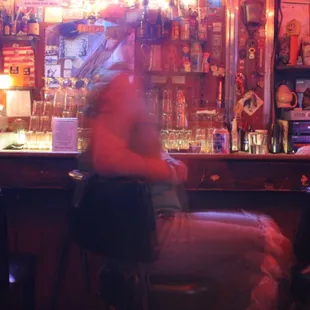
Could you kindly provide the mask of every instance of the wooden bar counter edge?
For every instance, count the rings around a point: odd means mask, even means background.
[[[188,180],[185,184],[185,189],[190,190],[229,190],[238,191],[242,190],[259,191],[265,190],[274,191],[299,191],[308,186],[308,177],[310,180],[310,155],[278,154],[252,155],[244,153],[222,154],[204,154],[174,153],[170,155],[182,161],[188,166],[189,174]],[[29,151],[25,150],[15,151],[4,150],[0,152],[0,164],[1,168],[0,181],[0,187],[20,188],[72,188],[73,183],[68,176],[68,172],[77,167],[76,160],[78,153],[55,152],[43,151]]]
[[[304,160],[310,160],[310,154],[308,155],[284,154],[285,153],[273,154],[269,153],[264,155],[248,154],[250,153],[238,152],[240,153],[220,154],[192,153],[168,153],[173,157],[180,160],[185,159],[207,160],[205,159],[214,160],[273,160],[277,161],[280,160],[291,160],[295,161]],[[35,157],[68,158],[74,158],[80,154],[80,152],[59,152],[47,151],[37,150],[39,151],[31,150],[0,150],[0,157]]]

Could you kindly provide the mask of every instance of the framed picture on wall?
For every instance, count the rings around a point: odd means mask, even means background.
[[[88,36],[86,35],[82,35],[74,39],[67,39],[63,37],[60,37],[59,46],[59,57],[62,59],[70,58],[68,59],[74,59],[87,56],[88,46]]]
[[[0,0],[0,9],[4,9],[9,12],[13,12],[14,10],[14,0]]]

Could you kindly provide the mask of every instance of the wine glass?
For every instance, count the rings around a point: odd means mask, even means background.
[[[78,126],[79,128],[83,128],[87,127],[86,122],[86,120],[84,112],[85,106],[86,108],[88,91],[87,89],[88,83],[88,79],[83,79],[79,81],[81,81],[83,82],[82,86],[78,89],[77,88],[75,99],[76,97],[76,105],[77,113],[76,115],[78,119]]]
[[[70,84],[65,90],[64,108],[63,113],[63,117],[76,117],[77,110],[76,107],[76,99],[75,78],[71,78],[70,80]]]
[[[53,116],[56,117],[62,117],[64,108],[64,104],[65,96],[63,86],[64,79],[62,78],[57,78],[58,82],[58,87],[56,91],[55,92],[53,103]]]

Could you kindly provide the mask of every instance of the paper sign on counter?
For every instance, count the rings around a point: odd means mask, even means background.
[[[7,90],[6,92],[7,114],[8,117],[29,117],[31,114],[31,100],[30,91],[28,90]]]
[[[59,152],[77,152],[78,130],[78,122],[77,118],[58,118],[54,117],[52,120],[52,151]]]
[[[167,78],[166,76],[162,76],[152,75],[151,78],[151,82],[155,84],[166,84],[167,82]]]
[[[172,76],[172,84],[185,84],[185,76]]]

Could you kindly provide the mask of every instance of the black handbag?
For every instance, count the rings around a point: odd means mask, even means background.
[[[155,219],[150,189],[147,183],[142,180],[126,178],[104,178],[97,175],[92,175],[77,182],[75,199],[72,207],[69,212],[69,222],[73,236],[78,244],[83,248],[94,253],[101,254],[109,258],[137,262],[146,262],[152,260],[155,235]]]

